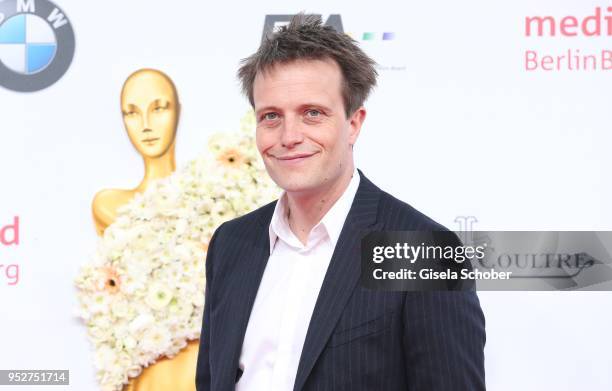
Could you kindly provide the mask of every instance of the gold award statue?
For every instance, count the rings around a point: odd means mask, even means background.
[[[92,208],[97,234],[102,235],[105,229],[115,220],[118,208],[131,200],[136,193],[143,192],[153,180],[169,176],[175,169],[175,139],[180,109],[177,91],[171,79],[161,71],[150,69],[141,69],[130,75],[124,83],[121,94],[121,108],[124,124],[131,142],[143,158],[145,170],[144,178],[136,188],[130,190],[122,189],[107,189],[99,191],[94,198]],[[173,358],[162,357],[152,365],[146,368],[123,389],[126,391],[195,391],[195,375],[199,340],[193,340]]]

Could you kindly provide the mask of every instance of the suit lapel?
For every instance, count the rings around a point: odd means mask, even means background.
[[[377,223],[378,203],[381,191],[358,170],[361,177],[359,187],[335,248],[316,303],[311,319],[300,359],[293,391],[301,390],[318,357],[322,351],[340,317],[345,306],[359,279],[361,270],[360,240],[368,233],[379,229],[383,223]]]
[[[226,310],[220,323],[220,334],[226,336],[222,338],[224,346],[224,356],[230,358],[229,365],[225,366],[227,372],[222,375],[222,389],[235,389],[236,376],[239,365],[239,359],[248,322],[254,302],[270,253],[268,226],[265,222],[270,221],[274,208],[275,203],[273,203],[263,210],[259,218],[259,225],[252,238],[242,250],[239,257],[248,261],[241,264],[240,276],[248,275],[252,278],[240,278],[240,282],[235,281],[231,284],[236,286],[228,297],[229,304],[225,306]]]

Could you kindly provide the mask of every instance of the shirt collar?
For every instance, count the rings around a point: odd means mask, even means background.
[[[351,179],[348,186],[340,197],[318,223],[314,226],[309,235],[309,242],[314,231],[321,225],[327,233],[332,244],[335,247],[340,235],[343,226],[352,204],[360,182],[360,177],[356,168],[354,168]],[[284,190],[276,204],[269,227],[270,254],[271,253],[278,237],[296,247],[303,247],[303,245],[292,232],[289,226],[287,218],[287,206],[286,193]]]

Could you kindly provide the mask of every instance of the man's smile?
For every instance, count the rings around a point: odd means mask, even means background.
[[[317,154],[319,152],[316,152],[312,153],[297,153],[278,156],[273,156],[274,158],[282,164],[289,165],[297,164],[307,160],[309,158]]]

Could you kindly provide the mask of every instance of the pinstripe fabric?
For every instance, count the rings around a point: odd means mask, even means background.
[[[359,242],[369,232],[379,230],[441,230],[445,229],[407,204],[380,190],[358,170],[362,180],[337,243],[310,322],[294,386],[294,391],[335,390],[357,391],[418,390],[485,390],[484,365],[485,322],[476,292],[390,292],[370,290],[359,286],[360,263]],[[274,208],[275,201],[253,212],[223,224],[216,230],[210,243],[206,263],[206,297],[196,378],[197,391],[225,391],[234,389],[240,352],[250,313],[269,254],[268,227]]]

